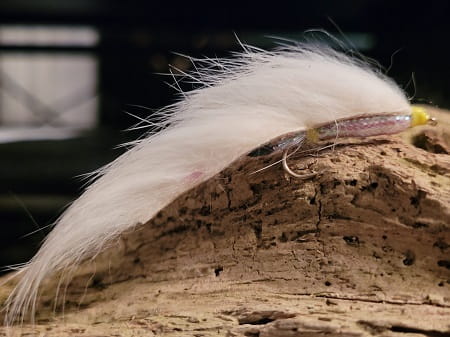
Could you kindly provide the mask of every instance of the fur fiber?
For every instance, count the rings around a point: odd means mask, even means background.
[[[136,142],[130,150],[116,160],[97,172],[91,185],[62,215],[36,255],[18,273],[19,283],[8,299],[6,323],[11,324],[30,315],[32,319],[40,285],[44,280],[58,271],[66,271],[83,260],[96,255],[124,231],[149,220],[160,210],[181,194],[218,173],[241,156],[273,138],[290,132],[303,130],[318,124],[362,114],[394,113],[398,112],[411,113],[410,104],[401,89],[378,71],[364,62],[329,49],[308,44],[300,44],[270,52],[248,47],[231,59],[217,59],[195,60],[195,71],[185,77],[200,84],[201,88],[185,93],[179,102],[159,112],[160,123],[156,125],[160,131]]]

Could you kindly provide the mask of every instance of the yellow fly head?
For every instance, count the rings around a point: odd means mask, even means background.
[[[429,123],[435,123],[435,120],[432,118],[430,116],[427,112],[425,108],[418,106],[412,106],[411,117],[411,127],[428,124]]]

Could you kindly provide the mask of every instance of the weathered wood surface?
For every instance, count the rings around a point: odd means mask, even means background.
[[[287,176],[278,164],[257,174],[250,174],[277,158],[243,158],[212,179],[183,195],[147,223],[124,235],[107,250],[72,273],[72,282],[60,288],[57,313],[52,313],[56,286],[61,278],[56,277],[47,284],[39,302],[38,323],[8,330],[13,335],[66,336],[313,336],[389,336],[419,334],[436,337],[450,336],[450,116],[447,112],[431,110],[440,120],[439,126],[422,128],[399,136],[379,137],[363,140],[345,140],[333,149],[322,151],[319,157],[290,158],[292,168],[308,167],[323,174],[306,182]],[[10,285],[0,289],[0,301],[8,292]]]

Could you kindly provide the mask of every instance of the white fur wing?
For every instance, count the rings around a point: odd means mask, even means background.
[[[200,71],[199,79],[205,87],[186,94],[185,99],[167,110],[170,127],[141,141],[130,150],[105,168],[99,178],[63,214],[35,257],[20,272],[20,281],[9,299],[7,323],[11,323],[18,317],[23,317],[29,309],[32,315],[40,284],[52,273],[73,266],[88,257],[95,255],[108,243],[124,231],[149,220],[159,211],[181,194],[218,173],[239,157],[273,138],[286,133],[305,129],[314,125],[356,115],[377,113],[410,112],[409,103],[401,90],[391,81],[362,64],[336,52],[307,46],[301,46],[278,52],[248,51],[234,60],[224,60],[220,71],[207,70],[216,62],[207,61],[210,67]]]

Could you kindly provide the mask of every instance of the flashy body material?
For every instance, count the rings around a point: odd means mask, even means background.
[[[382,115],[357,117],[348,119],[335,123],[331,123],[315,129],[318,140],[326,140],[341,137],[363,137],[386,134],[394,134],[405,130],[411,126],[411,115],[405,115]]]
[[[395,114],[365,115],[353,117],[327,124],[308,131],[308,135],[319,140],[325,140],[340,137],[365,137],[381,135],[390,135],[404,131],[408,128],[429,123],[431,120],[430,116],[424,108],[417,106],[412,106],[410,114]]]
[[[56,272],[63,272],[88,258],[96,255],[108,245],[115,245],[115,240],[121,233],[149,220],[158,212],[181,194],[213,176],[250,151],[281,135],[290,134],[348,119],[339,129],[339,136],[348,135],[359,136],[372,135],[390,125],[391,131],[401,130],[407,121],[379,120],[368,128],[362,127],[355,128],[356,123],[361,126],[361,120],[355,121],[355,116],[411,115],[412,111],[408,100],[397,85],[371,66],[330,49],[304,44],[273,52],[246,47],[244,52],[233,59],[219,60],[198,60],[195,73],[186,75],[188,79],[200,84],[201,88],[184,94],[180,101],[159,113],[160,122],[157,126],[163,130],[137,142],[129,151],[96,173],[90,186],[62,215],[36,255],[17,274],[20,280],[8,300],[6,323],[10,324],[29,315],[32,320],[41,283]],[[332,129],[320,129],[319,137],[333,137]]]
[[[411,113],[405,114],[393,114],[365,115],[357,116],[337,121],[323,125],[314,129],[308,130],[308,136],[314,140],[322,140],[333,139],[339,137],[366,137],[370,136],[395,134],[403,131],[408,128],[429,123],[431,119],[424,108],[417,106],[412,106]]]
[[[277,142],[264,145],[266,149],[265,154],[300,146],[306,140],[312,143],[327,140],[335,140],[339,138],[352,137],[367,137],[371,136],[395,134],[404,131],[408,128],[429,123],[432,120],[424,108],[416,106],[412,106],[410,114],[391,114],[367,115],[357,116],[340,120],[337,120],[306,130],[287,135]]]

